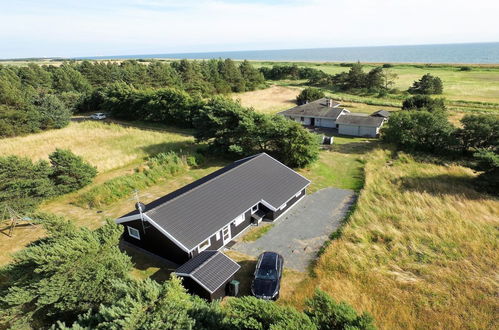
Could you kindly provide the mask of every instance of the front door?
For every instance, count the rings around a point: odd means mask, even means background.
[[[222,229],[223,246],[224,245],[225,245],[231,240],[230,225],[230,224],[226,226]]]
[[[315,126],[315,118],[310,118],[310,126]]]

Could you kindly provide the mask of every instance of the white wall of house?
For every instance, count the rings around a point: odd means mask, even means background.
[[[375,137],[378,133],[378,128],[376,127],[359,126],[353,125],[348,125],[340,124],[338,128],[338,133],[341,134],[345,135],[358,136]]]
[[[334,128],[336,127],[336,123],[335,120],[331,119],[321,119],[321,127]]]

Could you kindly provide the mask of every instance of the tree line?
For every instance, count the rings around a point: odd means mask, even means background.
[[[41,66],[34,64],[20,67],[0,65],[0,137],[12,136],[26,134],[46,129],[63,127],[68,124],[71,114],[78,111],[93,111],[89,99],[96,90],[117,82],[122,82],[139,89],[170,87],[185,91],[197,97],[206,97],[215,94],[222,94],[252,90],[262,87],[265,83],[263,75],[247,61],[238,64],[230,59],[215,59],[206,61],[191,61],[183,60],[170,63],[161,61],[153,61],[147,64],[132,60],[118,62],[66,62],[59,66]]]
[[[109,220],[105,225],[95,230],[76,226],[70,221],[50,215],[38,214],[37,218],[42,222],[48,233],[47,237],[40,239],[14,255],[14,261],[0,269],[0,328],[73,329],[269,329],[375,329],[373,318],[367,313],[360,314],[345,302],[337,302],[324,292],[319,290],[306,302],[304,311],[251,297],[230,298],[223,305],[218,302],[209,303],[198,297],[189,295],[183,287],[180,279],[174,276],[161,284],[151,279],[139,280],[131,276],[133,264],[130,257],[117,247],[124,228]]]
[[[241,106],[238,102],[220,96],[205,100],[197,96],[175,88],[146,89],[137,89],[130,85],[123,83],[116,83],[95,91],[90,100],[92,107],[111,113],[113,117],[126,120],[139,120],[163,123],[172,126],[195,129],[195,136],[198,142],[208,142],[210,152],[236,157],[248,156],[256,153],[265,152],[291,167],[304,167],[316,160],[318,156],[319,142],[316,135],[309,132],[298,123],[288,120],[281,116],[257,113],[252,109]]]
[[[437,155],[447,154],[451,155],[455,154],[469,156],[473,158],[471,166],[477,170],[483,171],[475,181],[478,187],[488,192],[497,194],[499,190],[499,117],[491,114],[469,114],[460,119],[461,127],[456,127],[448,121],[448,116],[443,99],[420,95],[416,95],[404,101],[401,111],[393,113],[388,123],[382,130],[382,136],[385,141],[393,143],[402,149],[413,151],[421,151]]]

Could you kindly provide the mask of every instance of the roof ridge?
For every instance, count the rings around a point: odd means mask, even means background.
[[[268,155],[264,152],[257,154],[235,161],[229,165],[235,164],[245,159],[249,159],[248,160],[239,165],[232,168],[223,173],[220,174],[213,178],[202,183],[195,187],[184,192],[155,207],[149,210],[144,211],[147,213],[161,206],[168,204],[182,196],[184,196],[189,193],[196,190],[197,189],[221,177],[234,170],[236,167],[239,168],[242,166],[244,166],[262,155]]]

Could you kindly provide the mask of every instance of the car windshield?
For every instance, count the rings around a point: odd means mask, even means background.
[[[257,272],[256,276],[255,277],[256,279],[271,280],[276,280],[277,278],[277,273],[275,269],[270,269],[260,268]]]

